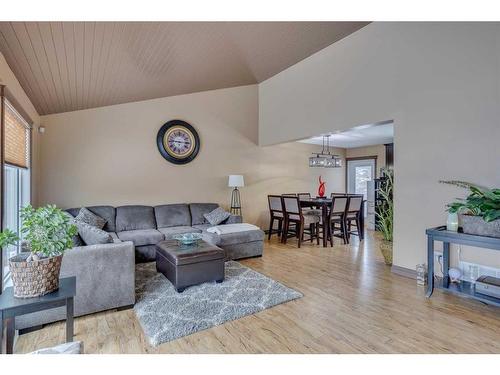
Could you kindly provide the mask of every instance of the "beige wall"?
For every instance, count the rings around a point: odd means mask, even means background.
[[[376,166],[376,176],[379,177],[380,175],[380,168],[385,167],[385,145],[372,145],[374,146],[369,146],[352,148],[346,149],[346,158],[358,158],[362,157],[375,156],[377,157]]]
[[[38,182],[40,177],[39,154],[39,142],[38,133],[36,128],[40,122],[40,117],[17,79],[8,65],[2,53],[0,51],[0,84],[5,85],[7,88],[12,101],[14,101],[18,110],[24,112],[30,119],[34,128],[32,132],[32,201],[35,205],[38,200]]]
[[[54,203],[62,207],[102,204],[118,205],[131,204],[154,204],[188,202],[217,202],[228,207],[231,189],[227,187],[227,175],[243,173],[246,186],[241,189],[244,217],[246,221],[266,227],[268,223],[267,194],[306,191],[315,192],[318,177],[322,172],[327,182],[327,192],[344,188],[344,170],[321,170],[309,168],[307,159],[315,147],[311,145],[292,143],[266,147],[256,145],[258,126],[258,88],[253,85],[92,109],[45,116],[41,120],[47,131],[41,136],[41,160],[43,171],[40,187],[40,203]],[[194,161],[184,166],[173,165],[161,157],[156,146],[156,134],[161,125],[172,119],[182,119],[190,123],[199,131],[202,149]],[[335,150],[344,156],[344,150]]]
[[[500,23],[381,23],[375,22],[291,67],[259,85],[259,140],[261,145],[267,145],[386,120],[394,120],[395,168],[395,213],[394,264],[413,269],[416,264],[426,261],[425,228],[444,224],[446,219],[445,204],[465,193],[452,187],[437,184],[439,179],[461,179],[488,186],[500,186],[500,148],[497,143],[500,138],[500,97],[499,93],[500,81]],[[464,259],[500,267],[500,257],[492,251],[466,248],[462,255]]]

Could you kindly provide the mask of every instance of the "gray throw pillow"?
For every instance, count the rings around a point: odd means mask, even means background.
[[[231,214],[220,207],[219,207],[208,213],[203,215],[208,222],[212,225],[217,225],[221,223],[227,219],[231,216]]]
[[[111,243],[113,242],[112,236],[107,232],[94,226],[93,226],[81,221],[75,220],[75,225],[77,226],[79,235],[85,243],[87,245],[91,245]]]
[[[103,228],[107,221],[101,217],[93,213],[85,207],[82,207],[79,212],[77,216],[76,215],[75,220],[87,223],[88,224],[98,228],[101,229]]]
[[[72,239],[73,243],[73,247],[77,247],[85,245],[79,234],[76,234]],[[65,211],[62,212],[69,218],[69,222],[76,225],[75,220],[75,219],[72,215]]]

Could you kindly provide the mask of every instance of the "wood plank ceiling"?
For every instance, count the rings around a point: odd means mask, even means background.
[[[0,22],[0,50],[40,115],[71,111],[188,93],[258,83],[274,75],[364,26],[365,22],[14,22]]]

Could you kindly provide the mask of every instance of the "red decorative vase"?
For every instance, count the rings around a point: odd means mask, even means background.
[[[325,182],[322,181],[321,177],[320,175],[319,179],[318,196],[320,197],[324,197],[325,191]]]

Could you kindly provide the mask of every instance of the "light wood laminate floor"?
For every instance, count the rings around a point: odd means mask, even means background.
[[[379,253],[377,238],[369,232],[366,240],[360,244],[355,239],[352,245],[341,245],[337,238],[334,248],[325,248],[307,243],[299,250],[293,240],[284,246],[274,239],[265,243],[264,257],[245,260],[242,263],[303,293],[305,297],[153,348],[148,345],[133,310],[104,312],[75,319],[75,340],[83,340],[86,353],[500,353],[500,309],[483,305],[478,302],[456,297],[437,290],[429,301],[424,296],[424,288],[415,286],[417,281],[392,274]],[[40,330],[19,337],[15,349],[18,354],[64,342],[64,323],[54,323]]]

